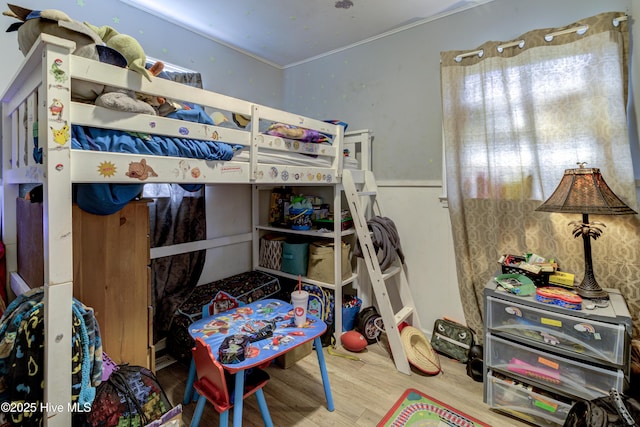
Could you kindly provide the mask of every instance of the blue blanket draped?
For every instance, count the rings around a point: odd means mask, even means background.
[[[72,125],[72,148],[88,150],[140,154],[170,156],[211,160],[232,160],[235,151],[243,147],[238,145],[231,145],[223,142],[198,140],[146,134],[136,134],[124,131]],[[80,208],[93,214],[104,215],[115,213],[140,194],[144,184],[110,184],[96,183],[94,184],[77,184],[75,190],[76,201]],[[179,110],[166,117],[213,125],[213,122],[201,107],[193,105],[190,109]],[[201,188],[201,185],[182,185],[188,191],[195,191]]]

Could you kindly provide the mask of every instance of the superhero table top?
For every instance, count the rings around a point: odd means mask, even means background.
[[[296,347],[314,339],[324,333],[328,327],[324,322],[311,314],[307,313],[307,322],[304,327],[295,327],[293,320],[293,306],[289,303],[275,299],[264,299],[198,320],[189,326],[189,333],[194,338],[202,338],[210,347],[212,352],[228,371],[235,372],[260,365],[290,351]],[[246,346],[243,356],[221,360],[219,352],[220,348],[228,337],[238,337],[233,342],[243,342]],[[271,330],[271,336],[246,343],[253,335],[255,339],[262,337],[258,333]]]

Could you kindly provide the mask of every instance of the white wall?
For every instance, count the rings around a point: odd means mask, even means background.
[[[443,206],[439,199],[442,193],[441,185],[435,183],[409,187],[385,186],[383,182],[379,188],[379,195],[384,215],[393,220],[399,233],[406,264],[408,281],[412,290],[422,328],[430,332],[436,319],[446,316],[464,322],[464,316],[458,290],[454,251],[448,210]]]

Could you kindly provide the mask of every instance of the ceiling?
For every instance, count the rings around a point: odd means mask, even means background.
[[[125,3],[188,29],[194,32],[280,68],[284,68],[433,19],[485,3],[492,0],[268,0],[120,0]]]

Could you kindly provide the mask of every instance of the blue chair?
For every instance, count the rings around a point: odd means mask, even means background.
[[[234,392],[230,389],[234,384],[233,378],[227,379],[224,369],[211,352],[209,345],[197,337],[195,346],[192,351],[194,363],[196,367],[197,379],[194,383],[194,388],[199,394],[197,403],[191,423],[191,427],[198,427],[206,402],[209,401],[220,415],[219,427],[228,427],[229,421],[229,411],[234,405],[232,398]],[[243,400],[255,393],[265,426],[273,427],[273,425],[264,395],[263,388],[269,380],[269,375],[261,369],[253,368],[245,378],[243,394]],[[244,370],[235,375],[245,375]]]

